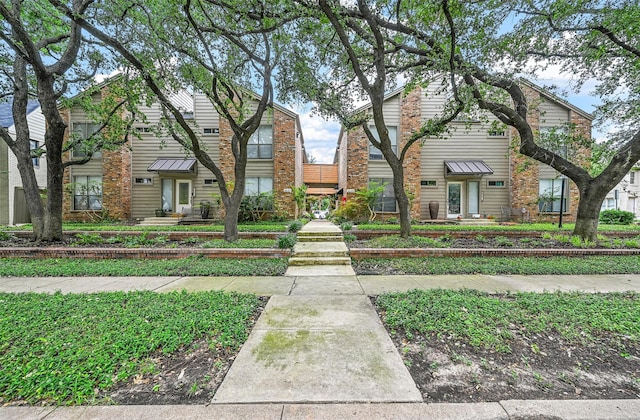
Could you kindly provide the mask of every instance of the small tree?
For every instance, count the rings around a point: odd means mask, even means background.
[[[358,189],[355,193],[359,200],[365,203],[367,208],[369,212],[369,221],[373,221],[376,216],[374,209],[376,203],[382,194],[386,185],[381,183],[370,182],[366,188],[362,188]]]
[[[306,207],[305,203],[306,199],[306,195],[307,187],[304,183],[298,187],[294,186],[291,187],[294,201],[296,205],[295,212],[295,218],[297,219],[304,211]]]

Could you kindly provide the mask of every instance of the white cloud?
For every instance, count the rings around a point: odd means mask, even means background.
[[[301,125],[304,138],[305,149],[309,158],[314,157],[317,163],[333,163],[336,146],[340,129],[340,125],[337,121],[328,120],[318,115],[313,115],[308,106],[306,110],[299,111]]]

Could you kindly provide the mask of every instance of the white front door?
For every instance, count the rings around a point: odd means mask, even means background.
[[[176,180],[176,205],[175,212],[182,214],[192,214],[192,180]]]
[[[462,182],[449,182],[447,185],[447,218],[456,218],[462,215]]]
[[[468,181],[467,186],[467,194],[468,210],[468,214],[472,216],[480,214],[480,181]]]

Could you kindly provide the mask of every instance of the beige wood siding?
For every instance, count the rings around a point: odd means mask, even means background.
[[[509,170],[508,149],[509,143],[507,137],[489,137],[487,134],[489,127],[479,124],[475,124],[468,130],[462,123],[454,125],[456,129],[448,139],[427,139],[421,152],[421,181],[434,180],[438,183],[436,187],[421,187],[421,213],[423,218],[428,218],[428,202],[435,200],[440,202],[440,217],[444,217],[446,209],[446,181],[463,181],[463,194],[466,194],[466,180],[480,180],[480,214],[500,215],[500,206],[509,206]],[[444,178],[444,160],[482,160],[491,167],[494,173],[483,177],[471,176],[454,177]],[[500,180],[505,182],[505,188],[488,188],[486,180]]]
[[[557,127],[566,125],[570,120],[570,113],[568,108],[550,100],[543,98],[539,105],[540,115],[540,127]]]
[[[566,107],[551,100],[544,97],[543,98],[539,106],[540,112],[540,127],[564,127],[570,120],[570,110]],[[550,179],[558,177],[560,174],[550,166],[543,164],[539,164],[540,167],[539,172],[539,179]]]

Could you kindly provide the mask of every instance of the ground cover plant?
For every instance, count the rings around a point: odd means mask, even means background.
[[[429,258],[369,258],[351,261],[354,269],[358,275],[369,274],[440,274],[507,274],[530,275],[544,274],[551,275],[608,274],[640,274],[640,256],[590,256],[588,257],[486,257],[446,258],[439,257]]]
[[[52,276],[56,277],[61,276],[256,276],[261,275],[268,276],[283,275],[287,267],[287,260],[283,258],[261,258],[243,259],[221,258],[205,258],[196,256],[186,258],[162,260],[140,259],[31,259],[7,258],[0,259],[0,277],[14,276],[23,277]]]
[[[353,241],[349,244],[350,248],[465,248],[469,249],[486,248],[509,248],[528,249],[535,248],[539,249],[564,248],[574,249],[597,248],[640,248],[640,236],[621,238],[611,236],[599,235],[597,242],[584,241],[579,237],[558,233],[544,232],[538,237],[525,236],[525,237],[494,235],[471,234],[464,237],[455,237],[447,233],[435,238],[414,235],[407,238],[402,238],[397,235],[389,235],[379,236],[367,239]]]
[[[236,353],[247,337],[250,325],[257,316],[262,303],[256,296],[217,292],[203,292],[197,293],[175,292],[164,294],[149,292],[112,292],[85,294],[0,294],[0,401],[4,404],[68,404],[109,403],[109,391],[118,385],[145,378],[153,382],[154,376],[161,368],[160,360],[185,350],[196,351],[195,343],[208,350],[211,357],[209,375],[213,376],[218,368],[225,368],[227,355]],[[197,389],[193,391],[193,398],[199,390],[207,401],[215,388],[203,377],[186,384],[186,392],[195,382]],[[217,368],[213,362],[217,359],[221,360]],[[196,379],[187,374],[188,382]]]
[[[72,222],[67,222],[63,224],[63,231],[88,231],[148,231],[209,232],[223,232],[225,227],[221,224],[193,225],[159,226],[143,226],[135,224],[115,223],[94,223]],[[286,232],[290,222],[268,222],[249,222],[237,224],[239,232]],[[0,226],[0,230],[11,231],[28,230],[32,230],[30,224],[18,226]]]
[[[563,224],[562,228],[558,228],[558,224],[546,223],[523,223],[519,224],[501,225],[502,224],[489,225],[481,225],[475,226],[452,224],[418,224],[412,225],[412,230],[421,231],[476,231],[480,232],[485,231],[523,231],[528,232],[532,231],[549,232],[561,232],[567,234],[572,234],[575,224],[569,223]],[[640,225],[636,224],[628,225],[615,225],[601,224],[598,228],[599,232],[620,232],[628,231],[633,232],[640,231]],[[354,225],[355,230],[388,230],[399,231],[400,227],[396,224],[373,223]]]
[[[507,399],[639,398],[640,394],[640,307],[640,296],[635,293],[598,294],[578,293],[524,293],[491,295],[475,291],[429,290],[385,294],[373,299],[377,309],[426,401],[441,402],[495,401]]]

